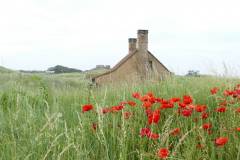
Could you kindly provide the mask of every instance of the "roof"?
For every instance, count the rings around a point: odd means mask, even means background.
[[[116,70],[129,59],[139,51],[137,49],[136,51],[132,53],[127,55],[110,70],[102,74],[98,75],[94,77],[93,78],[93,79],[96,78],[109,74],[115,71]],[[162,64],[149,50],[148,53],[156,59],[168,72],[170,72],[167,68],[167,67]]]

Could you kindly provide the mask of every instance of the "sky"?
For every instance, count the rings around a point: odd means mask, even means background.
[[[133,38],[137,36],[137,29],[145,29],[149,30],[149,50],[171,71],[177,74],[185,74],[190,70],[198,70],[203,74],[211,74],[240,76],[240,0],[121,0],[42,0],[0,0],[0,65],[17,70],[45,70],[50,67],[57,65],[62,65],[85,70],[93,68],[99,64],[109,65],[113,66],[128,53],[128,38]]]

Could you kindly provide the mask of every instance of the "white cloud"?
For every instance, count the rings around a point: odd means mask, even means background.
[[[0,2],[0,56],[4,61],[4,65],[17,69],[45,69],[50,66],[55,65],[60,63],[66,65],[83,69],[87,69],[97,64],[109,64],[113,65],[127,53],[127,37],[136,37],[136,29],[143,28],[149,29],[150,49],[168,67],[177,73],[181,73],[193,68],[199,69],[204,72],[209,72],[204,68],[208,65],[201,66],[205,60],[216,61],[216,68],[221,68],[223,60],[232,65],[237,64],[236,59],[240,58],[239,54],[240,50],[239,44],[240,38],[240,2],[236,0],[203,0],[199,1],[191,0],[158,0],[150,0],[146,1],[142,0],[123,0],[119,1],[105,0],[100,1],[94,0],[85,1],[79,0],[9,0]]]

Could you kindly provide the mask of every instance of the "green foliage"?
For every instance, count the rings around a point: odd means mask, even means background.
[[[49,68],[48,71],[53,71],[55,73],[71,73],[78,72],[82,72],[82,71],[77,69],[65,67],[60,65],[57,65],[57,66]]]
[[[156,152],[159,147],[174,145],[175,146],[179,144],[179,139],[175,137],[168,137],[164,138],[165,132],[173,128],[182,127],[182,136],[189,132],[185,141],[180,144],[175,156],[171,155],[173,159],[223,159],[235,159],[240,158],[240,135],[231,135],[229,145],[223,148],[216,148],[213,143],[214,136],[225,134],[223,126],[232,127],[237,127],[240,123],[239,115],[233,114],[229,112],[220,117],[216,114],[212,114],[212,121],[216,130],[220,128],[220,131],[210,136],[198,128],[194,132],[190,132],[190,129],[201,124],[201,122],[195,123],[192,120],[177,116],[170,110],[165,112],[161,116],[161,122],[157,125],[151,127],[153,131],[161,134],[161,138],[155,141],[140,137],[139,134],[140,129],[146,126],[147,120],[141,107],[141,103],[137,101],[137,107],[130,107],[125,110],[135,113],[129,121],[124,119],[121,112],[107,115],[96,114],[103,107],[118,105],[120,101],[133,100],[131,94],[137,91],[143,94],[152,91],[158,97],[168,98],[175,97],[181,97],[182,95],[189,94],[194,97],[194,102],[198,104],[205,104],[212,108],[216,108],[217,103],[215,98],[211,96],[209,91],[213,86],[221,87],[224,83],[226,88],[234,86],[239,80],[208,77],[174,77],[162,82],[147,82],[143,84],[116,86],[108,86],[89,90],[88,83],[84,74],[61,74],[57,75],[31,74],[24,74],[13,73],[11,74],[0,74],[0,159],[6,160],[11,159],[58,159],[104,160],[151,159],[157,159]],[[201,136],[206,142],[206,148],[202,150],[196,149],[197,142],[195,138]],[[82,113],[81,106],[91,102],[94,106],[94,111]],[[96,132],[91,127],[94,122],[98,125]],[[218,122],[222,122],[220,126]]]

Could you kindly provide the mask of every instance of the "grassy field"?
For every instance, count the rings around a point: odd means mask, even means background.
[[[161,159],[166,153],[166,158],[180,160],[240,160],[240,133],[237,129],[240,125],[240,113],[236,112],[240,105],[239,98],[224,90],[233,90],[236,85],[240,83],[239,79],[232,79],[208,77],[173,77],[161,82],[147,82],[143,84],[116,86],[110,86],[99,88],[90,88],[84,74],[61,74],[57,75],[8,73],[0,73],[0,159],[7,160],[15,159],[30,160],[36,159],[43,160],[47,159],[60,160],[70,159],[89,160],[144,160]],[[92,104],[94,109],[83,112],[85,104]],[[214,87],[218,87],[217,93],[212,95],[210,91]],[[205,106],[201,112],[196,111],[196,106]],[[219,107],[227,109],[220,113]],[[162,154],[158,151],[162,149],[167,149]],[[178,103],[184,103],[185,107],[180,107]],[[164,104],[174,104],[164,108]],[[201,117],[205,112],[209,117]],[[216,141],[222,136],[225,140]],[[187,98],[183,99],[184,95],[192,96]],[[174,96],[176,102],[171,101]],[[134,93],[138,92],[140,97]]]

